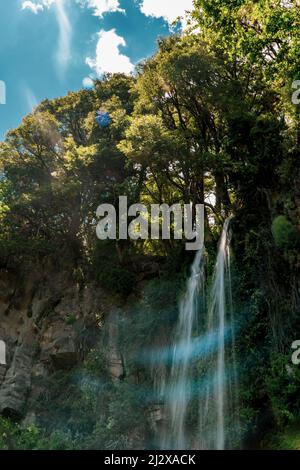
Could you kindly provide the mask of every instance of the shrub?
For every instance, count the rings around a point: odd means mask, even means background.
[[[297,241],[297,233],[295,228],[291,222],[282,214],[274,219],[272,226],[272,230],[275,241],[277,246],[282,249],[287,248],[293,248]]]

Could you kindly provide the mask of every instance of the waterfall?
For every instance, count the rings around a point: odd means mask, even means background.
[[[204,249],[197,253],[191,269],[191,274],[188,280],[185,294],[180,304],[178,323],[176,329],[172,357],[172,363],[169,378],[164,386],[163,394],[166,402],[166,428],[163,447],[178,449],[221,449],[237,447],[238,437],[238,423],[236,418],[238,399],[237,374],[235,356],[234,326],[231,287],[229,236],[230,217],[225,221],[220,241],[207,310],[199,307],[199,300],[204,297]],[[193,416],[197,413],[198,408],[198,427],[197,432],[189,432],[189,410]],[[198,406],[195,412],[195,400]]]
[[[230,217],[225,221],[220,241],[216,264],[214,272],[208,311],[207,333],[210,339],[216,337],[216,347],[209,347],[210,354],[203,366],[207,377],[205,398],[200,396],[199,419],[200,448],[221,450],[237,446],[238,434],[238,421],[236,416],[238,403],[238,389],[235,353],[235,340],[231,285],[230,260],[230,236],[229,231]]]
[[[198,321],[198,300],[199,294],[204,285],[204,249],[197,251],[196,256],[191,268],[191,274],[187,284],[186,292],[180,304],[179,317],[175,338],[175,343],[173,347],[172,364],[170,379],[170,384],[167,391],[167,405],[171,428],[165,443],[175,449],[185,449],[186,445],[186,437],[185,420],[188,406],[191,396],[191,371],[190,364],[193,353],[193,333]]]

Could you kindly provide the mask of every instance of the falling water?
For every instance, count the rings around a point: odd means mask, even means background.
[[[171,432],[166,441],[170,447],[177,449],[185,449],[186,445],[186,437],[185,420],[191,393],[191,378],[190,363],[193,352],[193,332],[198,320],[198,300],[199,294],[204,284],[204,249],[198,251],[192,266],[190,278],[188,279],[186,293],[180,304],[179,319],[175,339],[175,344],[173,349],[172,366],[170,378],[170,384],[167,395],[167,405],[170,416]]]
[[[209,307],[207,328],[211,338],[215,332],[217,336],[217,348],[209,348],[213,351],[208,358],[205,368],[206,374],[211,378],[207,383],[205,400],[200,398],[199,420],[200,434],[200,448],[223,450],[222,449],[235,447],[237,443],[238,424],[235,415],[237,411],[238,393],[235,354],[235,346],[232,301],[230,265],[230,251],[229,247],[230,241],[229,231],[230,217],[225,222],[222,232],[214,274]]]
[[[229,233],[230,217],[225,222],[220,241],[207,313],[199,308],[199,300],[204,294],[204,250],[199,251],[196,256],[191,269],[191,275],[188,281],[185,295],[180,305],[179,318],[175,336],[175,343],[173,347],[172,364],[169,380],[164,386],[164,393],[166,405],[167,424],[163,446],[175,449],[197,448],[204,449],[222,449],[236,447],[238,429],[236,417],[238,396],[235,356],[233,314],[231,292]],[[199,407],[198,431],[192,438],[189,433],[188,413],[196,398]]]

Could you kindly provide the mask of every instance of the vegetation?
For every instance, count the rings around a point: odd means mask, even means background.
[[[130,350],[134,341],[150,344],[161,325],[170,331],[176,308],[174,304],[191,260],[181,241],[171,240],[99,242],[95,235],[95,212],[100,203],[110,203],[117,207],[119,195],[127,195],[129,203],[204,203],[208,268],[213,261],[219,232],[224,218],[233,213],[233,278],[235,307],[240,327],[237,347],[240,359],[241,405],[245,446],[261,446],[266,433],[283,436],[287,427],[299,422],[300,403],[297,391],[300,385],[299,369],[291,363],[291,343],[300,336],[299,306],[300,124],[300,108],[292,103],[292,82],[299,78],[300,53],[299,2],[272,0],[196,0],[191,31],[159,41],[157,54],[138,66],[137,76],[108,75],[97,81],[93,89],[69,93],[66,97],[43,101],[0,145],[0,163],[3,176],[0,181],[0,265],[4,268],[40,265],[47,259],[81,272],[83,280],[92,279],[123,300],[136,291],[138,267],[146,260],[160,264],[159,279],[151,280],[141,304],[132,305],[130,320],[135,319],[133,328],[124,327],[124,345]],[[130,377],[117,384],[111,382],[103,369],[104,384],[91,379],[80,391],[72,389],[72,405],[65,398],[56,409],[65,411],[67,428],[57,431],[45,421],[42,428],[23,429],[1,420],[0,448],[73,448],[124,448],[143,444],[146,397],[132,392]],[[99,108],[108,112],[113,122],[101,130],[94,119]],[[151,377],[141,370],[142,389],[150,387]],[[171,301],[162,298],[166,290],[172,293]],[[88,373],[88,364],[84,365],[84,374]]]

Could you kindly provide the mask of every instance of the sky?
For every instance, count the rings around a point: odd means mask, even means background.
[[[30,1],[20,0],[0,0],[0,141],[4,138],[5,133],[11,128],[17,127],[25,115],[32,111],[35,105],[45,98],[52,98],[65,95],[69,91],[91,86],[91,78],[100,78],[106,72],[122,72],[128,74],[133,73],[137,63],[155,53],[158,37],[169,35],[174,28],[173,22],[192,8],[193,0],[34,0]],[[185,25],[184,17],[181,26]]]

